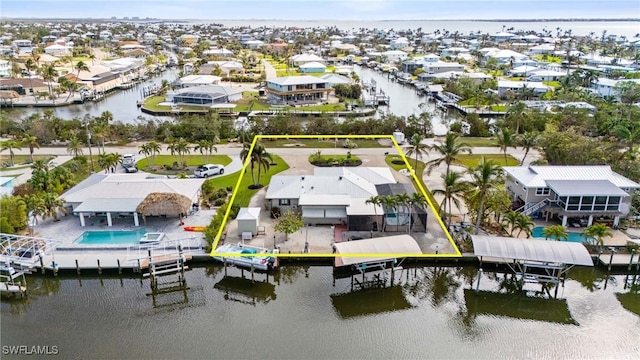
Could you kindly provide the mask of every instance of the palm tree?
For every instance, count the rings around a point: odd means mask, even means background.
[[[512,132],[506,127],[499,130],[496,135],[496,139],[501,151],[504,153],[505,165],[508,165],[507,156],[507,150],[509,147],[516,148],[516,138]]]
[[[108,173],[109,172],[110,164],[109,154],[103,153],[102,153],[98,155],[98,166],[102,169],[103,169],[105,173]]]
[[[377,207],[381,205],[381,197],[378,195],[376,195],[371,197],[365,201],[365,204],[370,204],[374,205],[374,211],[375,215],[376,223],[377,224],[377,218],[378,220],[377,211]],[[377,225],[377,228],[378,232],[382,230],[381,226]]]
[[[538,138],[538,133],[534,132],[526,132],[518,138],[518,142],[521,147],[525,150],[523,157],[520,163],[520,166],[524,166],[523,165],[530,149],[537,146]]]
[[[414,172],[417,171],[418,163],[418,158],[422,158],[424,154],[427,155],[430,147],[422,142],[425,137],[417,133],[412,136],[411,141],[412,145],[406,152],[406,156],[410,157],[415,154],[415,161]],[[416,176],[422,176],[417,174],[416,174]]]
[[[56,69],[51,65],[47,64],[40,68],[40,74],[43,78],[44,81],[46,81],[49,89],[49,93],[53,102],[54,104],[55,102],[55,98],[53,90],[53,81],[58,78],[58,73]]]
[[[58,197],[58,195],[54,193],[48,192],[43,195],[42,197],[44,204],[44,211],[42,215],[44,219],[49,216],[53,217],[54,221],[59,221],[58,212],[66,213],[66,209],[64,206],[64,201]]]
[[[546,239],[554,238],[556,241],[568,240],[568,234],[564,226],[560,225],[556,225],[552,226],[546,227],[543,230]]]
[[[34,97],[36,104],[38,103],[38,98],[35,93],[33,88],[32,73],[33,71],[38,72],[38,66],[32,58],[30,58],[26,60],[25,65],[26,70],[29,72],[30,90]]]
[[[596,240],[596,244],[601,247],[604,245],[603,241],[605,237],[611,237],[612,233],[610,229],[606,225],[598,223],[594,223],[594,224],[585,228],[584,235],[587,238],[593,238]]]
[[[37,194],[30,194],[22,197],[21,200],[25,205],[27,213],[35,217],[40,216],[44,214],[46,210],[44,201],[42,197]]]
[[[177,141],[176,146],[176,151],[178,154],[180,158],[180,163],[182,167],[186,166],[186,163],[184,159],[185,155],[189,154],[191,152],[191,148],[188,141],[182,137]]]
[[[450,165],[457,160],[457,156],[465,152],[472,154],[472,149],[470,145],[464,142],[458,142],[459,135],[452,132],[448,132],[443,142],[440,140],[430,148],[435,151],[441,156],[426,163],[427,167],[427,174],[430,174],[433,169],[439,166],[444,162],[446,165],[446,170],[445,174],[448,174],[450,170]]]
[[[519,134],[521,122],[525,120],[527,116],[527,108],[525,103],[519,101],[508,108],[506,116],[506,120],[515,122],[515,134]]]
[[[443,217],[443,215],[449,214],[448,222],[447,226],[450,227],[452,220],[452,205],[455,205],[459,210],[460,206],[460,201],[467,188],[467,184],[463,180],[462,174],[456,171],[452,171],[441,175],[444,185],[444,189],[436,189],[432,191],[434,195],[438,194],[443,195],[443,199],[440,205],[440,216]]]
[[[396,202],[398,207],[398,218],[399,220],[400,212],[400,207],[402,204],[403,210],[403,211],[407,211],[409,215],[408,233],[409,231],[410,233],[411,221],[411,198],[408,194],[404,193],[399,194],[395,195]],[[403,213],[404,216],[407,213]]]
[[[27,133],[26,132],[22,140],[22,145],[29,147],[31,163],[35,162],[33,156],[35,148],[40,149],[40,144],[39,146],[38,138]]]
[[[385,231],[386,229],[387,221],[385,220],[387,219],[389,210],[391,210],[394,214],[395,216],[395,211],[397,208],[397,201],[395,197],[391,195],[386,195],[381,197],[380,202],[383,207],[385,212],[384,217],[384,222],[383,226]],[[397,215],[396,218],[397,220]]]
[[[257,184],[254,185],[260,186],[260,181],[261,171],[263,168],[266,173],[270,167],[270,165],[273,161],[272,155],[266,151],[265,147],[261,144],[256,144],[253,151],[252,156],[251,154],[252,159],[251,161],[256,163],[258,168]]]
[[[198,141],[198,142],[194,149],[195,150],[199,151],[203,158],[204,163],[208,163],[209,161],[210,156],[214,151],[217,152],[217,148],[215,146],[214,142],[211,141],[206,139],[205,139]]]
[[[523,230],[527,236],[527,238],[530,238],[535,224],[530,216],[525,215],[521,213],[518,213],[519,215],[516,219],[515,227],[519,230],[517,236],[521,236],[520,235]]]
[[[4,151],[5,150],[9,150],[10,161],[10,165],[14,167],[14,150],[18,150],[21,149],[21,142],[11,139],[12,140],[7,140],[0,142],[0,152]]]
[[[516,230],[517,226],[517,220],[520,214],[520,213],[512,210],[508,210],[504,215],[501,220],[501,224],[503,231],[507,232],[510,237],[513,237],[513,232]]]
[[[153,165],[155,161],[155,156],[159,154],[160,154],[161,148],[160,144],[155,141],[151,141],[146,144],[147,148],[148,147],[150,158],[150,165],[154,166]]]
[[[496,182],[496,178],[501,172],[500,166],[493,161],[485,161],[485,157],[482,157],[481,162],[475,167],[469,168],[468,172],[472,179],[468,184],[473,189],[477,190],[479,194],[479,207],[476,221],[475,232],[477,235],[483,219],[485,202],[488,189]]]
[[[412,207],[416,206],[419,208],[424,210],[424,208],[428,206],[428,202],[427,200],[423,194],[419,192],[414,192],[411,196],[410,202],[410,206]],[[425,226],[425,232],[426,230],[426,224],[424,224]]]
[[[69,143],[67,147],[67,152],[75,157],[80,157],[83,153],[83,143],[75,136],[73,136],[69,141]]]

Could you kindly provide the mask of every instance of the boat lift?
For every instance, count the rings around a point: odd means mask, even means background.
[[[588,266],[594,267],[592,258],[582,243],[501,237],[480,235],[471,235],[475,255],[480,259],[480,265],[476,287],[476,292],[478,292],[483,271],[482,267],[483,261],[505,265],[514,273],[521,291],[525,283],[541,283],[544,289],[547,283],[558,284],[563,283],[569,270],[575,265]],[[554,298],[557,298],[558,288],[556,287]]]

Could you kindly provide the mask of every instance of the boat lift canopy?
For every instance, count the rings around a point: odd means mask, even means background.
[[[513,238],[476,235],[472,235],[475,255],[479,257],[482,266],[483,257],[491,258],[486,260],[499,262],[509,267],[516,274],[521,290],[524,283],[541,283],[545,289],[545,283],[552,283],[557,284],[562,282],[570,268],[576,265],[593,266],[593,260],[585,247],[580,243],[570,242]],[[480,267],[476,292],[479,288],[482,268]],[[555,296],[557,297],[558,287],[556,287]]]
[[[334,244],[336,249],[335,266],[337,267],[355,265],[359,265],[367,263],[380,263],[393,260],[400,257],[409,257],[423,254],[415,239],[408,235],[397,235],[392,236],[358,240],[338,243]]]

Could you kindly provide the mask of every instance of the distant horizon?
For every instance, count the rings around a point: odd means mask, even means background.
[[[41,19],[104,19],[129,17],[148,18],[167,20],[236,20],[325,21],[414,21],[418,20],[445,21],[535,20],[599,19],[606,20],[626,19],[629,15],[640,14],[640,3],[636,0],[610,0],[605,2],[598,0],[318,0],[314,1],[304,0],[181,0],[177,2],[168,0],[1,0],[1,10],[4,18]]]
[[[290,21],[321,22],[334,21],[338,22],[359,21],[375,22],[382,21],[396,21],[400,22],[425,21],[524,21],[536,22],[553,21],[640,21],[640,17],[613,17],[609,18],[603,17],[581,17],[567,18],[563,17],[553,18],[471,18],[467,19],[457,18],[443,19],[431,18],[412,18],[396,19],[390,18],[370,19],[344,18],[340,19],[320,18],[301,18],[297,19],[277,18],[171,18],[130,16],[125,19],[125,17],[120,17],[112,18],[115,16],[103,17],[35,17],[13,16],[0,16],[0,20],[83,20],[87,19],[94,20],[132,20],[136,21],[147,20],[164,20],[195,21],[203,20],[212,21]]]

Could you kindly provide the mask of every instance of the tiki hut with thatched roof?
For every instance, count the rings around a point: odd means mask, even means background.
[[[191,200],[186,196],[175,193],[169,193],[155,192],[150,194],[137,206],[136,211],[142,215],[144,220],[146,216],[178,216],[181,218],[187,214],[192,205]]]

